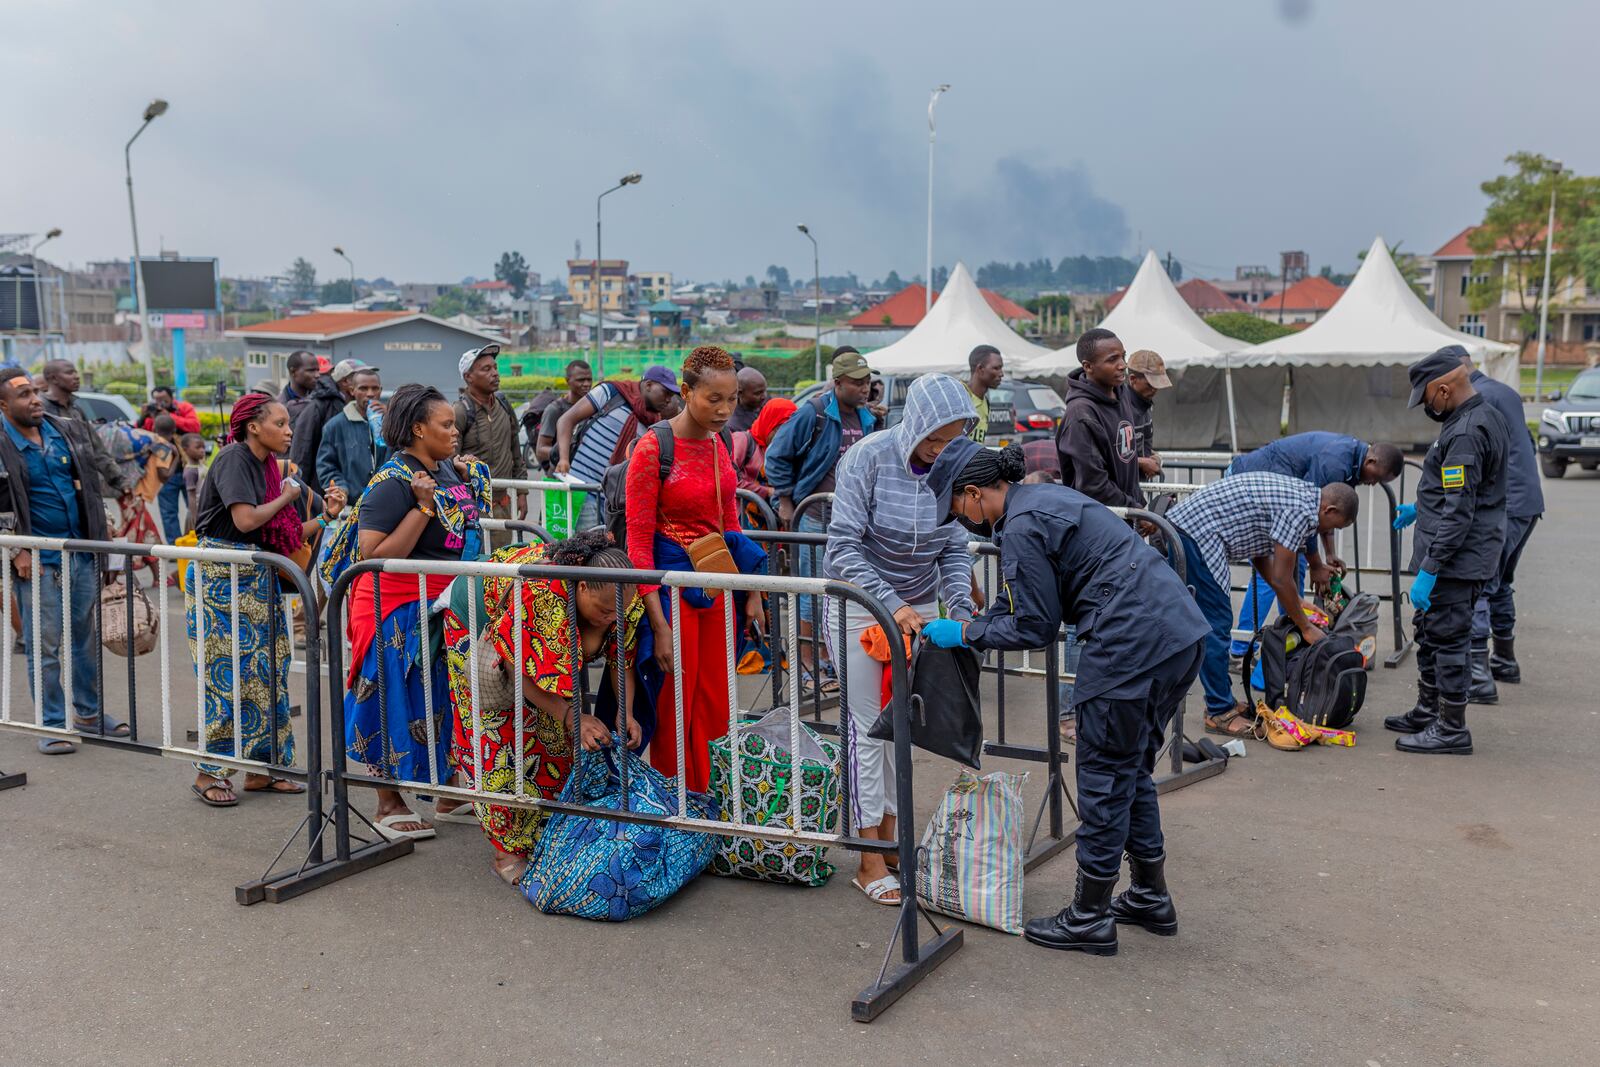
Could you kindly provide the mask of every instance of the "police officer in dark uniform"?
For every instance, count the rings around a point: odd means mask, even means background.
[[[1057,484],[1012,485],[1024,476],[1023,453],[1014,445],[998,452],[958,439],[938,461],[957,464],[949,510],[970,532],[993,537],[1000,547],[1003,585],[986,614],[965,624],[944,618],[926,625],[923,636],[940,647],[970,646],[975,649],[1036,650],[1056,641],[1064,623],[1074,623],[1082,650],[1072,699],[1077,716],[1078,876],[1073,902],[1056,915],[1027,922],[1024,937],[1038,945],[1114,956],[1118,922],[1138,925],[1163,936],[1177,933],[1177,917],[1164,878],[1164,844],[1152,772],[1164,733],[1197,675],[1209,626],[1179,576],[1115,514],[1083,494]],[[1131,887],[1111,900],[1124,852],[1129,856]]]
[[[1421,753],[1471,754],[1473,741],[1464,721],[1470,681],[1469,659],[1473,608],[1486,583],[1499,573],[1506,522],[1506,458],[1510,439],[1504,419],[1470,383],[1470,370],[1449,345],[1409,367],[1411,408],[1423,404],[1425,413],[1444,427],[1426,455],[1414,505],[1403,505],[1395,527],[1417,522],[1412,565],[1417,574],[1410,587],[1419,674],[1417,705],[1410,712],[1385,718],[1385,727],[1406,735],[1395,740],[1398,750]]]

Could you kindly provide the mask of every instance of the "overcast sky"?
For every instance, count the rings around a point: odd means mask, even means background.
[[[1589,174],[1600,170],[1593,82],[1600,7],[1594,0],[1245,0],[1120,3],[1008,2],[615,3],[435,2],[7,0],[0,43],[8,106],[0,182],[0,232],[66,231],[47,254],[72,263],[131,254],[121,150],[150,97],[172,102],[133,149],[143,249],[218,256],[225,275],[277,274],[302,254],[327,278],[345,272],[330,247],[343,243],[362,276],[428,282],[489,275],[500,251],[518,249],[547,277],[560,275],[577,239],[593,254],[595,194],[632,169],[645,181],[606,198],[606,254],[699,280],[759,274],[772,262],[809,277],[811,247],[793,226],[806,221],[821,241],[823,273],[921,273],[924,260],[927,96],[937,82],[953,84],[937,112],[935,261],[1135,253],[1140,241],[1211,275],[1303,247],[1314,264],[1350,268],[1376,232],[1427,252],[1482,215],[1478,186],[1515,149],[1541,150]]]

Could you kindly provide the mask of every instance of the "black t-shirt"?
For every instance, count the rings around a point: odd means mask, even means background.
[[[262,546],[262,527],[245,533],[240,531],[232,521],[230,509],[233,504],[242,503],[255,506],[266,502],[265,467],[245,443],[233,443],[219,451],[206,474],[199,495],[198,518],[195,524],[196,535]]]
[[[360,503],[359,530],[391,534],[417,505],[410,482],[397,478],[389,478],[367,489]],[[456,561],[461,559],[464,546],[460,538],[450,534],[435,516],[429,520],[409,557],[414,559]],[[431,473],[438,485],[458,498],[469,522],[475,523],[480,514],[470,489],[457,475],[449,460],[439,464]],[[422,464],[412,456],[403,453],[401,459],[415,472],[423,469]]]

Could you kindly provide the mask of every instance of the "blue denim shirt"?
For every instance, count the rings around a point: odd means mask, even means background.
[[[47,421],[40,425],[41,442],[37,445],[26,437],[7,418],[5,426],[27,467],[29,504],[33,536],[75,538],[82,534],[78,511],[71,454],[63,435]],[[41,551],[40,564],[48,566],[59,566],[60,552]]]

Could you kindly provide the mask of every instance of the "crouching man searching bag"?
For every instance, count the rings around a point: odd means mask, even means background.
[[[1056,915],[1027,922],[1024,937],[1043,946],[1113,956],[1117,950],[1116,922],[1134,924],[1161,935],[1176,934],[1178,920],[1164,879],[1164,844],[1152,772],[1164,733],[1198,673],[1209,626],[1179,577],[1122,519],[1084,495],[1058,484],[1011,485],[1025,474],[1022,453],[1016,445],[999,452],[959,439],[939,459],[960,469],[952,484],[951,513],[970,531],[1000,544],[1003,584],[988,613],[965,624],[945,618],[927,624],[922,635],[940,647],[970,646],[975,649],[1037,650],[1057,640],[1063,622],[1075,624],[1082,651],[1072,700],[1077,717],[1076,774],[1081,824],[1077,836],[1078,875],[1073,902]],[[1112,900],[1124,850],[1130,859],[1131,887]]]

